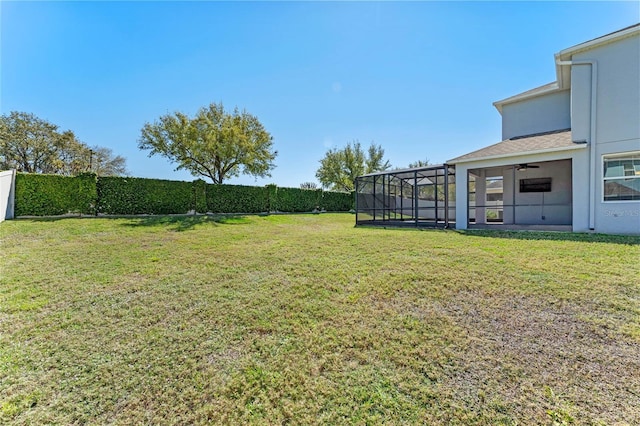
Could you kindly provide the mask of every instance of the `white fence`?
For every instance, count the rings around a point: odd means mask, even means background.
[[[15,181],[16,171],[14,170],[0,172],[0,223],[6,219],[12,219],[14,216],[15,188]]]

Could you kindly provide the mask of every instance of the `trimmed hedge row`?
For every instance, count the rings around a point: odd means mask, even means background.
[[[15,184],[15,216],[31,215],[38,216],[67,214],[68,213],[95,214],[97,197],[96,178],[95,174],[84,174],[74,177],[55,175],[31,174],[17,173]]]
[[[347,211],[351,210],[355,208],[354,201],[354,193],[326,192],[322,191],[322,201],[323,202],[319,203],[322,208],[328,211]]]
[[[312,211],[317,208],[327,208],[322,205],[322,190],[311,190],[292,188],[276,188],[276,193],[275,202],[273,202],[271,206],[272,210],[288,212],[307,212]]]
[[[206,188],[207,212],[218,213],[257,213],[269,211],[269,193],[264,187],[258,187],[234,185],[221,185],[207,184]]]
[[[192,182],[175,181],[139,178],[102,177],[97,180],[97,192],[98,196],[97,211],[104,214],[113,215],[140,214],[176,214],[187,213],[194,208],[194,187]]]
[[[329,211],[348,211],[353,208],[353,194],[293,188],[279,188],[274,184],[261,187],[234,185],[219,185],[207,184],[202,179],[191,182],[125,177],[97,177],[92,174],[85,174],[74,177],[18,173],[16,180],[16,216],[37,216],[58,215],[70,213],[120,215],[149,214],[183,214],[194,211],[201,213],[257,213],[274,211],[287,212],[308,212],[317,208]]]

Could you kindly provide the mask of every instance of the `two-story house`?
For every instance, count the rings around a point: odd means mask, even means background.
[[[632,234],[640,234],[640,23],[563,50],[555,55],[556,81],[494,103],[502,118],[502,141],[455,158],[442,165],[374,173],[356,179],[356,223],[468,228],[531,229]]]
[[[563,50],[555,55],[557,81],[494,103],[502,118],[502,141],[448,161],[455,169],[457,185],[455,211],[457,229],[492,227],[531,229],[551,229],[633,234],[640,234],[640,23]]]

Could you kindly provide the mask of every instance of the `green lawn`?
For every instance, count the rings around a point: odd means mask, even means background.
[[[346,214],[218,218],[207,217],[31,220],[8,221],[0,224],[0,424],[282,424],[598,424],[640,424],[640,238],[589,235],[354,228],[354,216]]]

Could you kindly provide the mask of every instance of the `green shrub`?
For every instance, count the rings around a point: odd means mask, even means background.
[[[278,201],[277,196],[278,188],[276,184],[269,184],[264,187],[266,192],[267,200],[267,210],[270,212],[278,211]]]
[[[185,214],[194,208],[194,191],[192,182],[124,177],[100,177],[98,181],[98,213],[114,215],[150,214]]]
[[[199,179],[194,181],[193,182],[193,200],[192,205],[196,212],[201,213],[207,213],[206,183],[203,179]]]
[[[15,197],[15,216],[32,215],[36,216],[59,215],[71,213],[94,214],[97,200],[96,183],[96,174],[84,174],[74,177],[54,175],[18,173],[16,177]]]
[[[310,212],[317,207],[330,211],[347,211],[353,208],[353,194],[294,188],[279,188],[274,184],[261,187],[234,185],[218,185],[208,184],[199,179],[191,182],[125,177],[97,177],[93,174],[83,174],[75,177],[19,173],[16,182],[16,216],[33,215],[38,216],[66,214],[70,213],[120,215],[151,214],[184,214],[194,210],[199,213],[258,213],[271,211],[294,212]]]
[[[295,188],[277,188],[275,207],[271,204],[271,210],[275,210],[285,212],[309,212],[320,206],[322,195],[322,190],[311,190]]]
[[[207,211],[214,213],[257,213],[269,211],[269,189],[264,187],[259,187],[235,185],[224,185],[206,184]]]
[[[322,200],[320,204],[321,208],[327,211],[332,211],[336,212],[341,211],[348,211],[354,209],[354,193],[332,192],[322,192]]]

